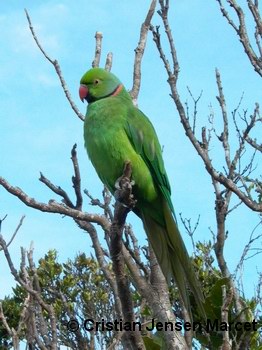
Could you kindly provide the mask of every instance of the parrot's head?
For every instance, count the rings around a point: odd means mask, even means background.
[[[103,69],[99,68],[93,68],[84,74],[80,81],[79,96],[83,103],[85,99],[89,103],[94,102],[103,98],[118,94],[123,88],[123,86],[117,77],[111,73]]]

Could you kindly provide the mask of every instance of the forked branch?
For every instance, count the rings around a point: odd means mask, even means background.
[[[223,16],[225,17],[229,24],[234,29],[237,34],[244,49],[252,65],[257,73],[262,77],[262,49],[261,45],[262,31],[262,23],[261,16],[259,10],[259,6],[258,1],[248,0],[247,1],[248,6],[251,14],[252,14],[255,25],[254,34],[255,40],[257,47],[257,54],[251,43],[251,40],[248,34],[247,26],[244,12],[242,8],[236,0],[226,0],[231,9],[233,9],[237,17],[238,21],[237,23],[233,20],[223,4],[223,0],[216,0],[219,4],[220,10]]]

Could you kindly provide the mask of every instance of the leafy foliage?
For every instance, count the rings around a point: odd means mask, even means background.
[[[19,294],[23,294],[20,287],[18,285],[16,290],[15,288],[14,290],[14,294],[11,298],[11,296],[7,296],[1,301],[5,316],[7,321],[10,328],[12,328],[16,329],[18,326],[19,321],[22,310],[22,305],[24,296]],[[3,325],[1,321],[0,323],[0,350],[4,350],[11,349],[12,347],[12,342],[9,335],[7,331]]]

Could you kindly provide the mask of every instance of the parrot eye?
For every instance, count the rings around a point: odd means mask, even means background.
[[[98,85],[100,82],[100,80],[99,79],[95,79],[94,81],[94,85]]]

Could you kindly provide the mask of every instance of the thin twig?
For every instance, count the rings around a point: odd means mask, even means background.
[[[257,73],[262,77],[262,68],[261,51],[260,40],[259,36],[261,36],[262,30],[262,23],[261,18],[259,14],[258,6],[252,4],[252,1],[248,0],[248,4],[256,24],[255,33],[256,44],[257,44],[260,57],[256,54],[251,44],[251,41],[248,35],[246,22],[244,13],[242,8],[238,4],[236,0],[226,0],[230,7],[234,10],[236,15],[238,19],[238,23],[235,23],[231,18],[228,12],[225,8],[223,4],[222,0],[216,0],[219,4],[221,13],[227,20],[239,37],[241,43],[252,65]]]
[[[22,225],[25,218],[25,215],[23,215],[20,220],[18,225],[9,242],[7,243],[7,247],[9,247],[12,242],[17,234]]]
[[[262,144],[258,144],[256,139],[252,139],[252,138],[248,136],[247,135],[246,140],[251,146],[257,150],[257,151],[262,152]]]
[[[105,70],[110,71],[111,71],[112,66],[113,54],[114,53],[110,52],[107,54],[105,66]]]
[[[95,68],[95,67],[99,67],[101,55],[101,51],[102,41],[103,36],[101,32],[96,32],[95,37],[96,40],[95,55],[94,59],[92,63],[92,67]]]
[[[8,248],[16,236],[18,232],[22,225],[25,218],[25,215],[23,215],[20,220],[17,227],[14,232],[11,238],[7,244],[7,246]],[[1,223],[7,216],[6,214],[4,218],[4,219],[1,220]],[[0,252],[2,250],[1,246],[0,248]]]
[[[2,222],[6,219],[7,215],[7,213],[3,218],[4,219],[0,219],[0,232],[1,234]]]
[[[218,69],[216,69],[216,77],[217,87],[218,85],[219,96],[216,97],[218,101],[222,112],[224,129],[219,139],[223,143],[223,147],[225,155],[225,158],[228,169],[232,168],[231,167],[230,151],[229,138],[228,118],[227,111],[226,103],[223,91],[221,79]]]
[[[83,199],[81,191],[81,178],[80,173],[79,166],[76,149],[77,145],[75,144],[72,149],[71,152],[71,158],[73,165],[74,171],[74,175],[72,178],[73,185],[75,192],[76,198],[76,202],[75,209],[81,210],[82,209]]]
[[[40,176],[39,181],[41,181],[43,183],[52,191],[63,198],[63,203],[64,203],[70,208],[74,208],[74,206],[65,190],[64,190],[59,186],[54,185],[49,179],[47,179],[40,171]]]
[[[198,110],[197,112],[197,107],[198,103],[202,96],[203,92],[203,90],[202,90],[197,98],[194,97],[189,87],[187,85],[187,89],[190,95],[190,96],[194,103],[193,121],[193,124],[192,129],[194,134],[195,134],[196,126],[197,114]],[[188,117],[189,119],[189,116]]]
[[[76,105],[73,101],[70,93],[66,83],[63,77],[61,69],[59,64],[57,60],[54,60],[50,58],[50,57],[45,51],[39,41],[36,34],[35,35],[35,31],[31,22],[31,19],[29,15],[27,10],[25,8],[25,12],[31,33],[36,44],[46,59],[53,65],[58,76],[62,87],[67,99],[69,102],[73,110],[80,120],[84,121],[85,117],[84,116],[78,109]]]
[[[152,1],[145,19],[141,27],[140,34],[139,42],[137,47],[135,50],[135,58],[133,76],[133,86],[130,92],[130,94],[135,104],[137,100],[140,88],[141,82],[141,65],[144,52],[146,45],[147,37],[148,33],[151,23],[151,21],[155,11],[157,0],[152,0]]]
[[[254,234],[258,227],[260,227],[262,224],[262,220],[260,220],[256,226],[255,226],[250,235],[248,243],[245,246],[243,250],[242,254],[234,272],[235,279],[239,270],[240,271],[242,268],[244,261],[247,260],[247,255],[250,250],[253,243],[262,237],[262,233],[261,233],[254,237]]]

